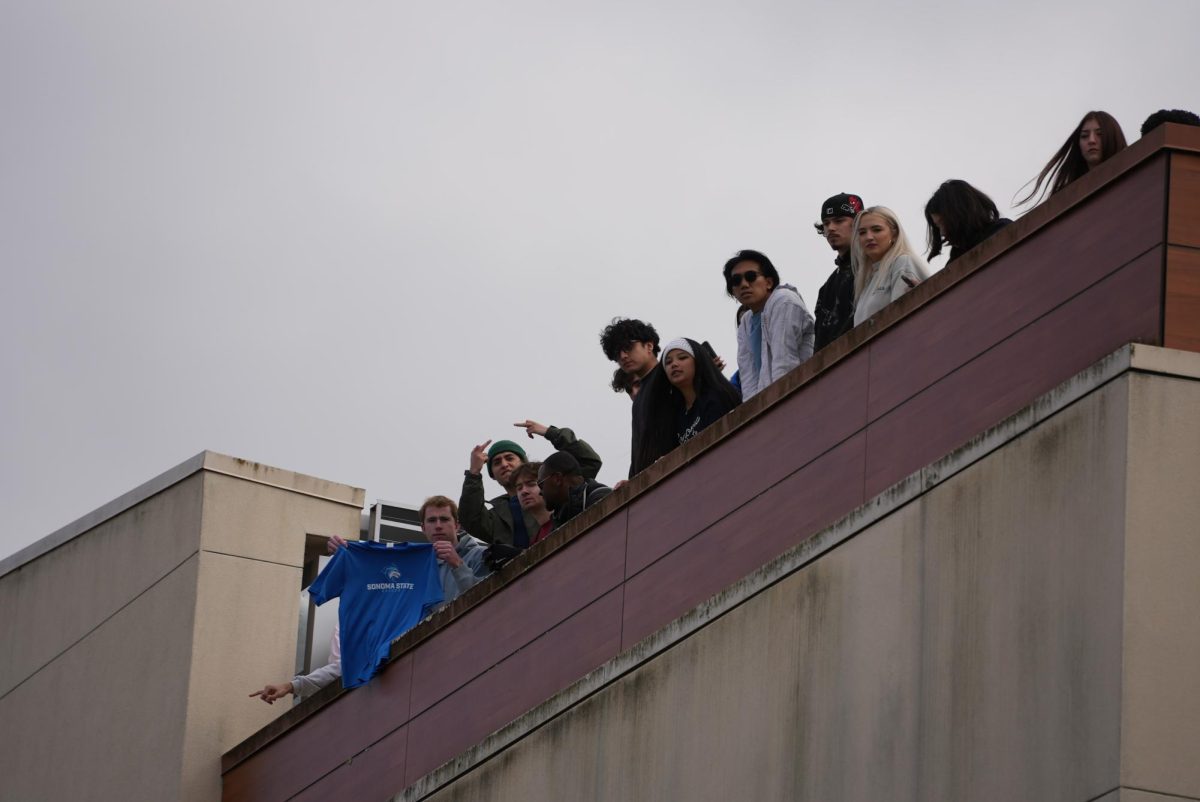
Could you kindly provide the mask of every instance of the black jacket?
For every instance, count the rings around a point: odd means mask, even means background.
[[[612,493],[612,489],[592,479],[586,479],[582,482],[569,490],[566,506],[554,511],[552,518],[553,524],[552,529],[556,530],[578,515]]]
[[[836,268],[819,290],[815,311],[815,335],[814,350],[819,350],[854,327],[854,279],[849,254],[844,258],[840,256],[835,260]]]

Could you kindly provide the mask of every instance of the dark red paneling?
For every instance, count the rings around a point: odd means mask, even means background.
[[[867,428],[866,497],[872,497],[904,477],[943,456],[1121,346],[1131,341],[1156,342],[1161,320],[1161,268],[1164,250],[1160,246],[925,390]]]
[[[413,653],[412,713],[420,713],[443,697],[494,666],[509,655],[620,584],[624,578],[626,510],[621,510],[547,559],[414,649]]]
[[[334,769],[363,748],[385,736],[408,719],[412,672],[412,656],[404,655],[366,685],[340,697],[225,774],[223,799],[228,802],[286,799]]]
[[[769,415],[754,422],[705,453],[683,471],[674,474],[629,506],[629,552],[626,571],[630,577],[738,506],[865,427],[867,361],[865,351],[850,356],[771,410]]]
[[[402,727],[306,789],[295,798],[296,802],[362,802],[366,800],[383,800],[404,787],[404,775],[406,759],[407,727]],[[380,793],[381,788],[394,789]]]
[[[1173,153],[1171,157],[1170,186],[1170,197],[1168,213],[1168,243],[1200,248],[1200,155]]]
[[[404,787],[480,742],[487,736],[548,699],[619,653],[621,617],[621,590],[617,589],[609,593],[413,719],[409,725],[408,758]],[[381,791],[397,792],[404,786],[395,786]]]
[[[929,304],[908,316],[870,343],[870,394],[867,416],[873,420],[1113,271],[1133,260],[1162,240],[1165,156],[1152,160],[1039,233],[1006,252]]]
[[[865,433],[859,433],[758,496],[626,582],[625,591],[622,649],[626,649],[833,522],[864,502],[862,481],[865,453]],[[757,471],[755,463],[728,463],[729,470]]]
[[[1164,332],[1164,346],[1200,352],[1200,250],[1172,246],[1167,249],[1167,269]]]

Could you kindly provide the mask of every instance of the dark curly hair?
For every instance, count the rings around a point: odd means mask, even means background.
[[[600,332],[600,343],[605,356],[611,361],[617,361],[619,357],[619,352],[627,349],[635,342],[648,342],[652,344],[653,353],[657,356],[660,350],[660,342],[658,334],[652,325],[636,319],[625,319],[616,317]]]
[[[1175,109],[1171,110],[1163,109],[1150,115],[1143,123],[1140,130],[1141,136],[1146,136],[1149,132],[1167,122],[1193,126],[1200,126],[1200,117],[1190,111]]]

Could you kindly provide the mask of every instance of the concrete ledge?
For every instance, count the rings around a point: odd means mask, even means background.
[[[361,509],[365,500],[365,490],[210,451],[203,451],[0,561],[0,577],[38,558],[199,471],[206,470]]]

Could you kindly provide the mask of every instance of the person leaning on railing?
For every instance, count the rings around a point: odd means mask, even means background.
[[[911,246],[894,212],[883,206],[873,206],[861,211],[856,220],[856,235],[852,250],[852,261],[855,277],[855,302],[854,325],[859,325],[880,310],[897,299],[929,276],[928,266]]]

